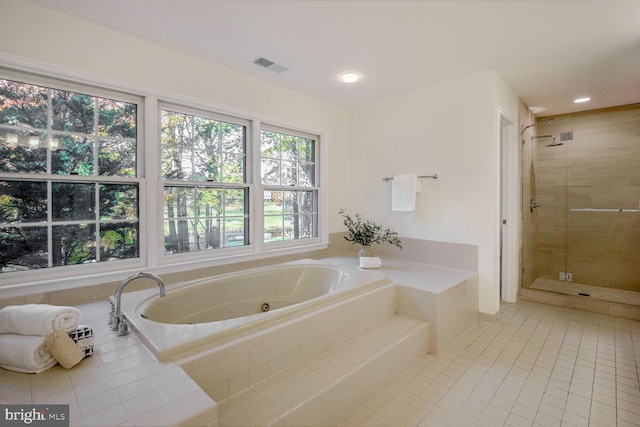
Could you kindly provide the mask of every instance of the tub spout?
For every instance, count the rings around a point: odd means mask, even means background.
[[[114,297],[115,305],[113,304],[108,323],[113,331],[117,331],[117,336],[123,336],[128,334],[128,330],[126,318],[121,312],[121,295],[125,287],[134,280],[141,278],[147,278],[155,281],[159,287],[160,293],[160,297],[166,296],[164,283],[160,277],[152,273],[145,272],[141,272],[132,275],[123,280],[117,289]]]

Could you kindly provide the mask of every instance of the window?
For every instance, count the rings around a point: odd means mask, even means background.
[[[246,145],[248,121],[222,117],[203,112],[184,112],[172,107],[161,109],[162,177],[164,181],[164,255],[219,249],[249,245],[249,188],[246,177]]]
[[[138,131],[137,120],[137,103],[115,97],[89,95],[89,91],[68,90],[4,79],[0,79],[0,272],[4,273],[63,266],[137,258],[140,254],[139,217],[139,185],[136,167]]]
[[[318,200],[316,148],[317,137],[264,126],[261,132],[261,176],[263,188],[264,242],[269,244],[277,242],[294,241],[318,237]]]
[[[0,281],[11,286],[76,277],[89,273],[97,275],[132,268],[166,266],[177,271],[181,263],[211,259],[260,258],[276,252],[283,254],[319,244],[319,136],[265,124],[257,119],[232,116],[210,110],[205,101],[189,106],[181,97],[165,101],[64,80],[0,68]],[[145,124],[144,117],[158,117]],[[145,144],[144,135],[155,136]],[[144,171],[144,158],[149,169]]]

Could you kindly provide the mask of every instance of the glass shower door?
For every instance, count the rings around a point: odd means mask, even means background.
[[[630,107],[574,114],[557,117],[551,124],[539,123],[531,136],[523,136],[523,268],[522,285],[526,287],[625,303],[640,304],[640,104]]]

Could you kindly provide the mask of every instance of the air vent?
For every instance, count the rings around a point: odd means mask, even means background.
[[[274,63],[274,62],[262,57],[261,57],[254,60],[254,64],[256,64],[264,68],[268,69],[277,73],[281,73],[286,70],[287,70],[287,68],[278,64]]]
[[[566,141],[573,140],[573,132],[561,132],[560,135],[560,141]]]

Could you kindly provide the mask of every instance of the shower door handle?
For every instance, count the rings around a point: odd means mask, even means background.
[[[535,202],[534,199],[531,199],[530,202],[530,211],[533,212],[535,211],[533,210],[540,207],[540,205]]]

